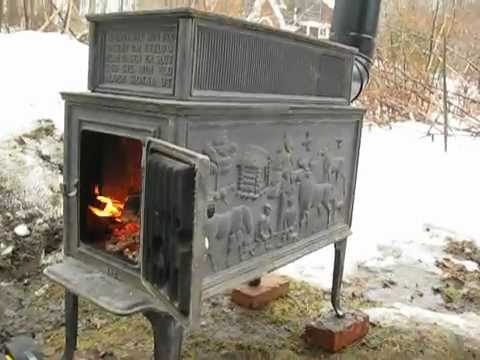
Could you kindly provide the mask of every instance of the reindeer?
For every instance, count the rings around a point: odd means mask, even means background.
[[[214,240],[219,241],[226,241],[227,247],[226,266],[228,266],[228,254],[230,254],[233,249],[234,244],[231,242],[237,243],[239,251],[247,244],[249,238],[252,238],[254,229],[253,222],[253,218],[250,209],[246,206],[242,205],[240,206],[234,207],[226,212],[219,214],[214,214],[211,218],[207,219],[204,227],[205,233],[211,246]]]
[[[324,181],[325,181],[335,186],[335,193],[337,209],[339,209],[343,207],[347,189],[346,188],[346,178],[344,172],[345,159],[342,157],[331,157],[328,152],[328,148],[324,148],[320,153],[324,160],[323,163],[323,171]]]
[[[324,160],[323,163],[323,171],[324,181],[332,183],[334,179],[337,183],[340,177],[344,183],[345,182],[344,167],[345,160],[344,157],[333,157],[329,154],[329,150],[327,147],[322,149],[320,153]]]
[[[302,228],[308,229],[310,217],[310,210],[313,208],[317,209],[318,216],[320,216],[322,208],[327,212],[327,227],[334,221],[335,217],[336,204],[335,195],[335,190],[333,185],[329,183],[316,183],[310,171],[305,171],[304,175],[300,181],[299,192],[299,210],[300,214],[299,219],[299,227]]]

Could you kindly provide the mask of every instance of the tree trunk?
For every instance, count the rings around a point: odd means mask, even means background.
[[[3,12],[4,6],[4,1],[2,0],[0,0],[0,33],[2,29],[3,20],[3,16],[4,10]]]
[[[63,33],[68,33],[70,29],[70,25],[73,8],[73,0],[69,0],[67,6],[68,6],[65,20],[65,24],[64,28]]]
[[[9,0],[7,3],[8,15],[7,15],[5,23],[9,25],[10,26],[20,25],[21,23],[21,18],[18,6],[17,7],[18,2],[13,0]]]
[[[28,4],[28,0],[23,0],[24,19],[25,23],[25,29],[28,30],[30,29],[29,13]]]
[[[433,17],[431,34],[430,36],[429,49],[426,70],[428,72],[431,66],[432,56],[433,51],[434,47],[435,35],[437,24],[438,15],[440,7],[440,3],[439,0],[436,0],[436,5]]]
[[[448,149],[448,100],[447,77],[447,36],[448,35],[444,34],[443,39],[443,101],[444,123],[444,149],[446,153]]]

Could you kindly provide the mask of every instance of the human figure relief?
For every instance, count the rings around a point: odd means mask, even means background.
[[[256,241],[262,243],[267,251],[270,247],[270,242],[273,236],[273,232],[270,220],[272,209],[271,205],[267,203],[263,207],[263,212],[260,217],[260,219],[257,224],[257,228]]]
[[[291,241],[295,241],[298,237],[298,233],[296,232],[297,220],[297,210],[295,207],[293,199],[289,198],[287,201],[287,203],[283,219],[282,226],[283,231],[285,231],[286,235],[286,240],[290,242]]]

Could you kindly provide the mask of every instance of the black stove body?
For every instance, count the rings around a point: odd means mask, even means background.
[[[351,106],[352,78],[358,53],[355,49],[331,42],[320,42],[231,19],[185,10],[138,14],[119,14],[91,17],[89,93],[65,93],[65,143],[64,262],[47,268],[46,274],[66,288],[67,338],[66,359],[71,359],[76,345],[78,296],[83,296],[111,312],[122,315],[142,312],[150,319],[155,331],[155,356],[159,359],[178,359],[180,350],[182,327],[199,324],[202,299],[256,278],[330,244],[336,244],[332,302],[341,317],[339,298],[346,244],[350,231],[363,111]]]

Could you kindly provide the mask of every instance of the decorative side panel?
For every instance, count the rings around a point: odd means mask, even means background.
[[[96,79],[95,90],[108,90],[154,94],[173,95],[176,69],[177,35],[177,24],[152,25],[147,23],[137,24],[128,23],[128,27],[121,24],[102,24],[97,27],[95,54],[95,59],[97,70],[95,75]]]
[[[358,120],[347,121],[315,119],[292,121],[273,119],[244,120],[238,119],[229,121],[196,121],[190,123],[188,148],[207,154],[211,162],[208,214],[205,229],[207,248],[207,273],[211,274],[223,271],[244,262],[346,224],[346,220],[352,199],[352,182],[354,174],[357,130]]]
[[[324,48],[312,46],[306,43],[292,41],[249,30],[240,31],[226,27],[218,26],[200,22],[197,27],[196,36],[196,48],[193,89],[195,94],[201,95],[208,92],[214,92],[224,96],[230,93],[245,93],[337,98],[347,98],[348,94],[349,79],[351,75],[348,58],[344,55],[332,52]]]

